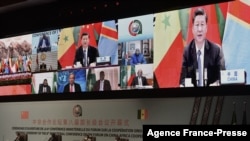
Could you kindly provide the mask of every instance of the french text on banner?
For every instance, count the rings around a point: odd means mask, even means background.
[[[250,132],[250,126],[248,125],[143,125],[143,141],[166,140],[166,138],[173,137],[247,137]]]

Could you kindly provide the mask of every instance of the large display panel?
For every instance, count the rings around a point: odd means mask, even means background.
[[[82,93],[89,91],[113,91],[129,89],[144,89],[151,88],[156,89],[169,88],[217,86],[233,84],[249,85],[249,79],[247,76],[250,70],[248,60],[248,48],[249,43],[248,36],[249,32],[248,28],[249,22],[249,18],[245,15],[246,11],[250,11],[249,2],[242,0],[180,9],[125,18],[109,20],[40,32],[8,38],[0,39],[1,75],[1,79],[7,80],[7,83],[1,81],[1,86],[6,86],[11,85],[6,78],[24,72],[30,72],[32,75],[32,81],[24,84],[30,85],[32,94],[38,94],[40,79],[47,79],[51,88],[50,93],[64,93],[63,89],[69,79],[69,74],[73,72],[76,73],[75,79],[80,86]],[[201,47],[201,56],[197,56]],[[99,81],[99,78],[104,78],[105,80]]]

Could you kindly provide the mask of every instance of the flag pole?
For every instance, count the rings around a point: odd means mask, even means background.
[[[233,102],[233,112],[231,124],[234,125],[238,124],[237,123],[236,114],[236,102]]]
[[[245,101],[243,102],[244,104],[243,116],[242,121],[242,125],[246,125],[247,123],[247,119],[246,110],[246,106],[247,102]]]

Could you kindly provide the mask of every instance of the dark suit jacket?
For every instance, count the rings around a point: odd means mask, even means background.
[[[75,92],[81,92],[81,88],[79,84],[75,83],[74,82]],[[65,85],[63,93],[64,92],[70,92],[70,88],[69,83]]]
[[[43,87],[45,87],[47,92],[45,93],[51,93],[51,87],[48,85],[40,84],[39,87],[39,91],[38,92],[39,94],[44,93],[43,91]]]
[[[205,40],[204,57],[204,68],[207,68],[207,86],[212,83],[220,79],[220,70],[224,69],[225,65],[224,64],[224,57],[221,48],[217,45],[208,40]],[[197,86],[196,77],[196,71],[198,68],[197,57],[195,43],[193,39],[187,47],[186,45],[183,56],[182,69],[180,80],[180,84],[186,85],[184,83],[185,78],[192,78],[192,82],[194,86]]]
[[[91,63],[96,62],[96,57],[99,57],[99,53],[97,49],[97,48],[90,46],[89,45],[87,53],[88,61],[87,59],[88,63],[88,67]],[[79,61],[83,66],[83,50],[81,45],[76,51],[74,62],[74,64],[77,64],[75,63]]]
[[[139,85],[138,78],[138,76],[134,78],[131,85],[134,86]],[[144,86],[148,85],[146,77],[142,76],[141,77],[143,87]]]
[[[104,91],[109,90],[111,90],[111,85],[109,81],[110,80],[104,80],[104,87],[103,85],[104,89],[103,87]],[[93,91],[99,91],[100,87],[100,80],[96,81],[96,82],[93,88]]]
[[[47,35],[45,38],[41,37],[40,36],[38,47],[41,47],[43,42],[43,38],[45,41],[46,47],[50,47],[50,39]]]

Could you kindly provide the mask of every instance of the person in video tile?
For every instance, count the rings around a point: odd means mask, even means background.
[[[89,39],[90,37],[88,33],[83,33],[81,36],[81,43],[82,45],[77,49],[75,54],[74,65],[79,65],[79,63],[80,63],[82,67],[93,66],[97,65],[96,64],[96,58],[99,57],[99,53],[97,49],[97,48],[94,47],[89,45],[89,41],[91,39]],[[93,38],[92,36],[91,38]]]
[[[111,90],[111,85],[109,80],[105,79],[103,78],[105,78],[105,74],[104,71],[101,71],[100,74],[100,79],[97,81],[96,82],[93,88],[93,91],[107,91]]]
[[[77,83],[75,83],[75,77],[74,73],[71,73],[69,76],[69,83],[64,86],[64,92],[63,90],[64,94],[66,92],[81,92],[81,88],[79,84]]]
[[[220,70],[225,68],[224,67],[224,57],[222,51],[222,49],[215,43],[206,39],[206,34],[208,29],[207,20],[208,22],[208,17],[204,9],[200,7],[195,10],[193,14],[192,24],[192,31],[194,39],[185,47],[183,55],[182,70],[180,80],[180,85],[181,87],[185,86],[185,78],[191,78],[191,82],[193,86],[203,87],[204,86],[214,86],[219,85],[220,74]]]

